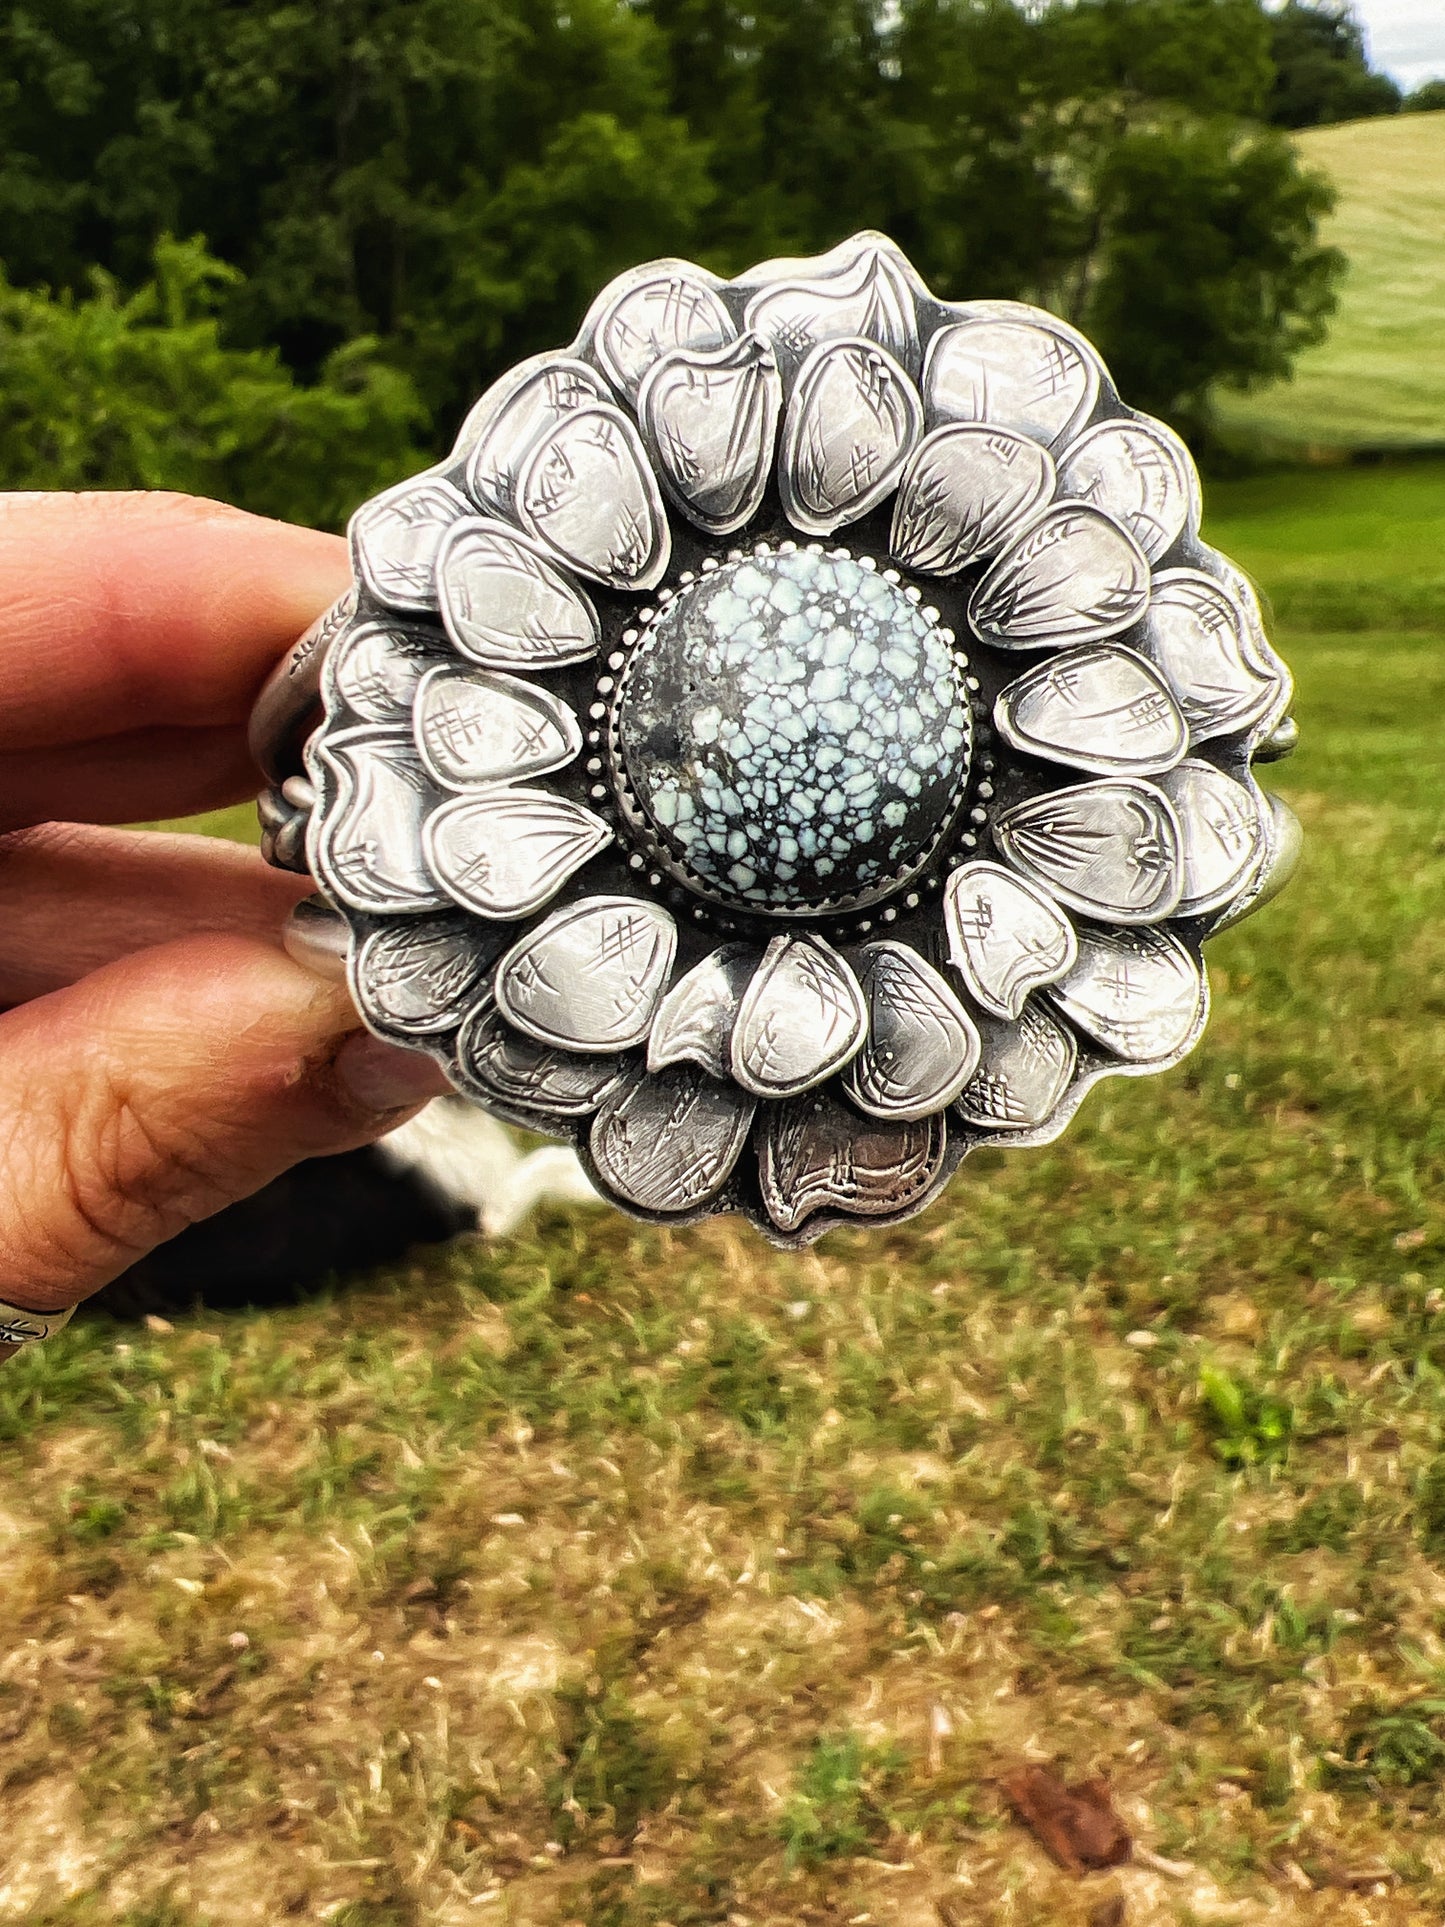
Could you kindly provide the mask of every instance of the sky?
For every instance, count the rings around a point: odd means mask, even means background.
[[[1371,65],[1390,74],[1406,91],[1431,78],[1445,78],[1445,0],[1355,0],[1355,11],[1365,28]]]

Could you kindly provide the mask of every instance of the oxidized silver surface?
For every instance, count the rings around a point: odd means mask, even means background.
[[[435,1055],[460,1090],[504,1120],[572,1141],[601,1192],[631,1213],[670,1224],[737,1210],[779,1244],[803,1244],[834,1225],[893,1223],[931,1202],[970,1147],[1051,1140],[1098,1078],[1163,1070],[1194,1046],[1208,1010],[1201,942],[1269,899],[1290,870],[1299,827],[1252,770],[1291,747],[1290,686],[1244,575],[1199,539],[1199,477],[1173,431],[1126,408],[1090,343],[1060,318],[1013,302],[940,302],[886,237],[865,233],[814,259],[770,261],[730,282],[681,260],[644,264],[602,290],[569,347],[521,362],[478,400],[447,459],[363,506],[350,525],[355,587],[304,636],[263,692],[254,717],[266,855],[317,880],[298,954],[344,953],[352,997],[373,1032]]]

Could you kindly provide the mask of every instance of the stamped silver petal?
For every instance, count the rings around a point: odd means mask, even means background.
[[[723,535],[740,528],[758,511],[771,471],[782,399],[782,386],[771,349],[756,335],[749,334],[715,351],[675,350],[656,362],[645,379],[638,400],[639,419],[666,488],[692,522],[712,534]]]
[[[1176,808],[1183,835],[1184,892],[1177,910],[1181,916],[1202,915],[1232,903],[1250,884],[1267,854],[1268,836],[1258,793],[1207,762],[1189,758],[1161,780],[1160,786]]]
[[[946,1108],[968,1084],[977,1066],[981,1047],[977,1029],[939,973],[908,945],[887,939],[862,947],[857,967],[868,1010],[868,1039],[845,1073],[845,1090],[861,1110],[875,1117],[913,1120]]]
[[[458,1036],[456,1048],[459,1081],[472,1096],[507,1111],[568,1118],[588,1116],[621,1081],[624,1067],[617,1058],[575,1055],[541,1044],[509,1027],[491,999],[485,998],[471,1011]]]
[[[1180,704],[1196,743],[1249,728],[1263,719],[1279,699],[1280,683],[1250,660],[1245,613],[1230,593],[1211,577],[1194,570],[1170,570],[1156,576],[1147,616],[1136,645],[1164,675]]]
[[[645,1041],[672,969],[678,935],[672,917],[660,906],[630,898],[587,897],[553,913],[509,951],[498,967],[494,989],[498,1005],[509,1022],[541,1042],[584,1053],[625,1050]]]
[[[371,932],[352,952],[347,974],[353,998],[366,1021],[379,1031],[422,1037],[453,1029],[479,991],[486,971],[501,945],[470,920],[456,915],[386,923]]]
[[[919,1209],[943,1174],[947,1126],[938,1113],[915,1121],[865,1120],[834,1098],[819,1092],[770,1107],[759,1147],[759,1178],[763,1204],[773,1224],[790,1233],[823,1210],[860,1218],[892,1217]]]
[[[1071,967],[1077,955],[1074,927],[1046,891],[999,865],[981,860],[961,866],[949,875],[943,904],[951,961],[972,997],[986,1011],[1001,1019],[1017,1020],[1030,991],[1055,980]]]
[[[436,797],[409,734],[365,727],[321,740],[307,760],[324,801],[312,814],[308,855],[312,872],[323,886],[350,908],[380,914],[447,909],[448,901],[427,871],[422,856],[423,825]]]
[[[543,790],[499,787],[453,798],[428,817],[423,834],[426,861],[433,876],[455,901],[483,918],[512,919],[532,914],[544,906],[576,871],[613,838],[611,826],[578,804]]]
[[[707,351],[721,347],[736,338],[737,328],[709,278],[688,263],[660,262],[625,275],[600,297],[593,341],[594,352],[617,392],[633,403],[648,372],[663,356],[676,349]]]
[[[1272,901],[1293,875],[1302,851],[1303,829],[1293,810],[1275,793],[1261,792],[1265,815],[1266,856],[1259,870],[1238,896],[1213,923],[1210,935],[1232,927]]]
[[[915,297],[900,263],[889,250],[869,246],[828,274],[771,280],[749,299],[744,324],[771,344],[787,386],[804,361],[822,343],[861,336],[878,345],[912,373],[918,372],[920,354]]]
[[[1069,1089],[1077,1064],[1077,1047],[1072,1034],[1033,1002],[1025,1006],[1016,1022],[981,1020],[982,1056],[979,1070],[954,1107],[964,1122],[996,1130],[1038,1129],[1048,1123]]]
[[[719,1080],[729,1077],[731,1068],[731,1040],[742,998],[759,960],[759,953],[752,946],[738,943],[720,945],[672,986],[659,1007],[648,1040],[647,1069],[655,1071],[678,1061],[694,1062]]]
[[[681,1064],[633,1078],[605,1100],[592,1124],[588,1146],[599,1177],[620,1199],[640,1210],[671,1214],[691,1211],[718,1195],[745,1146],[757,1103],[733,1086],[718,1083],[699,1068]]]
[[[535,776],[561,769],[573,760],[582,747],[582,731],[570,706],[540,686],[500,673],[443,665],[432,668],[420,682],[413,713],[414,733],[421,759],[436,781],[447,788],[462,788]]]
[[[819,938],[776,937],[770,942],[739,1009],[731,1041],[731,1069],[737,1082],[757,1096],[782,1097],[806,1090],[839,1070],[863,1045],[868,1017],[862,990],[847,962]]]
[[[1054,329],[1041,311],[1032,318],[988,317],[966,320],[939,330],[930,341],[923,373],[923,389],[929,424],[946,421],[985,422],[1017,430],[1050,447],[1066,442],[1087,420],[1099,395],[1100,365],[1075,334]]]
[[[1156,774],[1178,764],[1190,744],[1187,724],[1163,677],[1148,661],[1119,643],[1079,646],[1054,656],[1011,683],[1000,693],[995,705],[995,724],[1004,741],[1025,753],[1103,774]]]
[[[784,511],[795,527],[812,534],[827,534],[865,514],[894,488],[921,431],[921,410],[916,390],[901,366],[883,349],[864,339],[846,339],[821,345],[804,363],[787,409],[779,468],[779,482]]]
[[[1105,639],[1135,624],[1149,604],[1150,578],[1148,563],[1132,538],[1104,513],[1085,504],[1060,503],[1046,509],[1005,546],[974,591],[969,615],[980,636],[1003,647],[1034,648]]]
[[[368,591],[381,603],[400,611],[427,612],[437,609],[436,566],[441,543],[451,525],[473,512],[465,496],[448,482],[426,472],[401,483],[368,501],[352,516],[348,531],[354,568]]]
[[[592,367],[571,357],[550,353],[528,358],[499,379],[476,403],[459,433],[454,456],[466,456],[466,487],[475,502],[487,513],[505,517],[514,514],[519,472],[533,444],[541,435],[578,407],[612,399],[606,382]]]
[[[1201,489],[1193,459],[1182,440],[1163,424],[1147,418],[1119,418],[1099,423],[1082,434],[1059,458],[1059,497],[1083,501],[1101,509],[1127,529],[1151,563],[1157,563],[1187,528],[1198,529]]]
[[[1257,593],[1249,578],[1231,561],[1215,552],[1223,571],[1223,583],[1244,616],[1243,649],[1247,660],[1271,685],[1274,693],[1262,721],[1262,728],[1273,729],[1284,721],[1293,692],[1293,680],[1286,666],[1268,638]]]
[[[461,654],[486,667],[546,669],[582,661],[596,652],[601,634],[591,601],[563,574],[542,547],[501,522],[472,516],[449,533],[440,550],[437,572],[441,613],[447,632]]]
[[[1073,969],[1048,991],[1049,997],[1070,1019],[1102,1045],[1131,1062],[1153,1062],[1178,1055],[1198,1036],[1206,1015],[1207,991],[1202,970],[1183,945],[1168,932],[1152,930],[1106,930],[1087,927],[1079,931],[1079,957]]]
[[[890,537],[891,552],[904,566],[921,573],[948,576],[989,557],[1053,496],[1055,479],[1052,459],[1040,443],[1010,429],[970,423],[953,423],[935,429],[920,442],[901,477]]]
[[[425,673],[444,659],[442,637],[398,624],[369,623],[357,626],[341,636],[329,650],[323,671],[322,687],[330,710],[342,704],[364,722],[406,727],[418,686]]]
[[[1175,913],[1183,890],[1182,832],[1172,804],[1156,786],[1140,779],[1127,777],[1100,781],[1048,793],[1019,804],[996,821],[993,834],[1002,853],[1016,867],[1070,907],[1110,922],[1147,925]]]
[[[542,436],[533,449],[520,478],[517,512],[525,527],[566,564],[606,586],[622,591],[652,588],[662,579],[671,554],[670,530],[658,486],[636,427],[619,409],[597,403],[573,411]]]

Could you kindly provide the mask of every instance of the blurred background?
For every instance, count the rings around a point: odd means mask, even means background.
[[[1104,1085],[1056,1146],[972,1156],[939,1204],[910,1225],[780,1255],[726,1220],[679,1232],[552,1207],[513,1237],[440,1246],[328,1280],[301,1302],[229,1311],[202,1259],[166,1301],[115,1302],[0,1371],[0,1919],[38,1927],[462,1927],[776,1927],[792,1922],[988,1927],[1411,1927],[1445,1918],[1445,41],[1440,0],[1273,6],[1222,0],[54,0],[0,9],[0,486],[183,488],[336,528],[363,496],[443,452],[471,399],[520,355],[565,342],[612,273],[666,251],[726,272],[881,226],[945,296],[1018,296],[1064,313],[1096,338],[1126,398],[1179,426],[1206,470],[1206,535],[1250,571],[1297,678],[1301,750],[1268,774],[1306,824],[1303,869],[1278,903],[1209,946],[1214,1016],[1201,1047],[1169,1077]],[[1105,1780],[1140,1853],[1115,1871],[1072,1880],[1013,1817],[999,1784],[1023,1758]],[[249,809],[201,827],[254,838]]]

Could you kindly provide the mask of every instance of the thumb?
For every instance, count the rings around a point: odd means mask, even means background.
[[[439,1069],[425,1056],[385,1045],[365,1034],[342,986],[321,981],[268,942],[239,934],[194,935],[133,954],[68,987],[0,1015],[0,1298],[37,1310],[57,1309],[83,1298],[183,1228],[258,1189],[299,1159],[343,1151],[371,1141],[447,1086]]]

